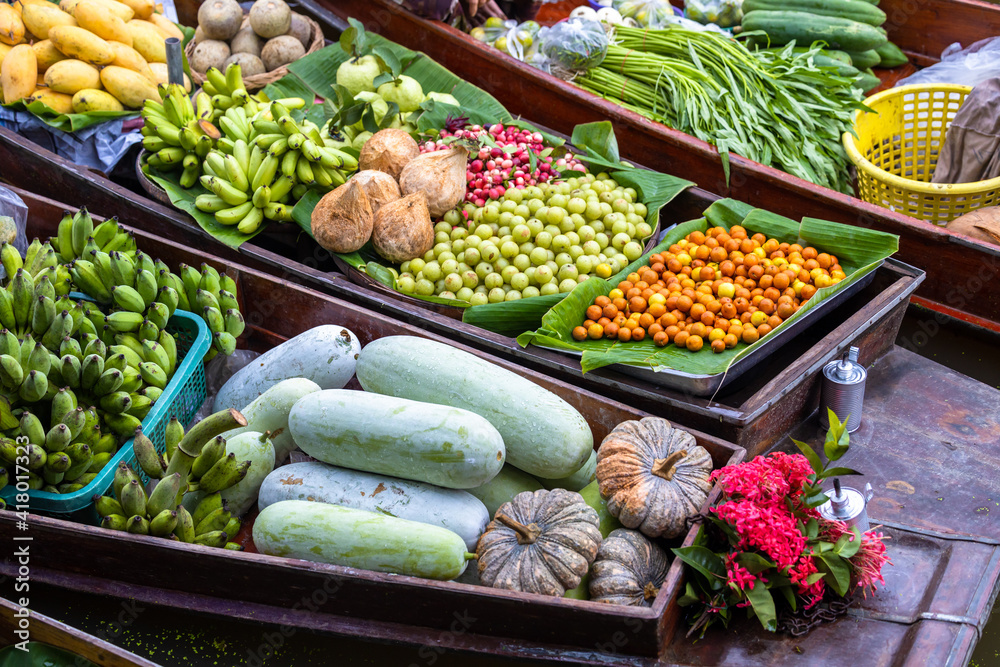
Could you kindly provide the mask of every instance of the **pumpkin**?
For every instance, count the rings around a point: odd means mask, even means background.
[[[709,478],[713,469],[711,455],[696,443],[693,435],[674,427],[664,418],[648,417],[641,420],[623,422],[608,434],[599,448],[596,473],[601,495],[607,500],[608,509],[626,528],[636,528],[649,537],[677,537],[685,531],[687,517],[696,514],[707,498],[712,486]]]
[[[496,588],[562,597],[566,590],[575,588],[587,572],[597,553],[601,540],[598,515],[583,499],[580,494],[562,489],[523,492],[501,506],[477,544],[478,568],[482,584]]]
[[[626,529],[615,529],[602,543],[592,567],[589,585],[590,599],[598,602],[634,606],[651,606],[667,574],[670,563],[664,550],[637,531]]]

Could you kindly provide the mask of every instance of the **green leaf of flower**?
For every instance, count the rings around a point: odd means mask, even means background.
[[[747,589],[745,592],[749,600],[756,615],[765,629],[772,632],[776,631],[777,624],[775,608],[773,596],[763,583],[758,580],[754,584],[752,589]]]
[[[831,553],[827,553],[820,556],[821,569],[825,569],[827,573],[823,580],[830,585],[837,594],[842,597],[846,595],[848,591],[850,583],[850,568],[846,561],[839,556]]]
[[[856,526],[852,526],[852,535],[843,535],[838,541],[834,549],[836,553],[845,559],[849,559],[856,555],[861,546],[862,538],[860,531]],[[853,540],[850,539],[853,534]]]
[[[726,573],[724,561],[718,554],[703,546],[692,546],[672,549],[673,553],[685,563],[707,579],[712,590],[720,590],[723,586],[726,579]]]
[[[822,473],[824,467],[818,455],[811,446],[806,443],[793,439],[793,441],[809,462],[813,470],[818,474]]]

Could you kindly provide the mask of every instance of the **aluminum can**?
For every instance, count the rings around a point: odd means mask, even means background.
[[[824,366],[820,407],[820,423],[825,428],[829,428],[828,408],[832,409],[842,423],[847,417],[847,432],[852,433],[858,429],[862,422],[863,403],[867,374],[865,368],[857,362],[859,349],[852,346],[846,355],[840,361],[832,361]]]

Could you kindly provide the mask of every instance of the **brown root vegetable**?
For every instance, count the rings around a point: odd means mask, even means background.
[[[260,58],[261,52],[264,42],[253,30],[249,25],[242,27],[233,39],[230,44],[232,54],[247,53]]]
[[[372,208],[363,188],[356,182],[350,181],[323,196],[313,211],[311,217],[311,228],[316,241],[324,248],[333,252],[342,253],[354,252],[364,246],[372,236],[373,226]]]
[[[233,53],[227,58],[221,71],[225,72],[231,63],[239,63],[244,78],[265,73],[266,69],[260,58],[250,53]]]
[[[419,192],[382,205],[375,216],[371,238],[378,254],[392,262],[401,263],[423,255],[434,246],[434,232],[426,202],[426,196]]]
[[[407,163],[399,176],[400,189],[405,196],[417,192],[424,192],[427,196],[428,206],[431,216],[440,217],[460,203],[465,195],[468,152],[464,147],[456,146],[446,150],[424,153]]]
[[[295,61],[305,55],[305,49],[295,37],[288,35],[282,35],[267,41],[261,51],[261,59],[267,71],[271,71]]]
[[[231,54],[229,46],[226,42],[217,40],[208,39],[200,42],[196,45],[190,60],[190,66],[200,73],[204,73],[213,66],[223,72],[225,68],[225,63]]]
[[[308,49],[312,40],[312,27],[303,16],[293,11],[291,17],[291,26],[287,34],[293,36],[298,39],[305,49]]]
[[[364,170],[356,173],[350,180],[355,181],[363,188],[370,202],[374,215],[385,204],[400,198],[401,194],[398,184],[392,177],[384,172],[373,170]]]
[[[416,142],[406,131],[399,129],[383,129],[373,135],[360,150],[359,163],[359,169],[364,170],[373,169],[387,173],[395,179],[399,179],[404,167],[412,160],[421,154]]]
[[[205,39],[214,40],[228,40],[235,36],[243,19],[243,12],[236,0],[208,0],[201,5],[198,10],[198,25]]]
[[[286,34],[291,26],[291,10],[283,0],[256,0],[249,13],[250,24],[258,35],[266,39]]]
[[[955,232],[994,244],[1000,245],[1000,205],[976,210],[963,215],[948,223],[946,227],[949,231]]]

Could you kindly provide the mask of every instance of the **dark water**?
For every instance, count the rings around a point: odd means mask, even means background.
[[[331,665],[342,667],[396,665],[415,667],[455,667],[473,665],[487,667],[514,664],[485,656],[437,652],[405,646],[392,646],[314,634],[300,629],[285,636],[273,626],[201,616],[174,610],[136,606],[128,608],[119,600],[33,585],[32,606],[39,612],[61,620],[165,666],[215,667],[273,665],[304,667]],[[1000,335],[987,334],[953,321],[940,323],[927,311],[911,307],[903,324],[897,343],[989,385],[1000,388]],[[994,613],[970,663],[975,667],[992,667],[1000,664],[1000,613]]]

